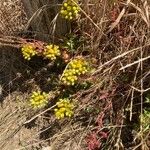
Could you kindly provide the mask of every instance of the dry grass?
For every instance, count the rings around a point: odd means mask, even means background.
[[[7,35],[11,35],[15,33],[16,34],[23,30],[24,26],[27,22],[27,20],[24,10],[23,12],[23,7],[21,1],[19,0],[1,0],[0,5],[0,34]]]
[[[81,37],[85,40],[84,44],[79,47],[78,54],[83,54],[87,52],[86,57],[92,59],[95,70],[92,74],[84,79],[92,82],[92,86],[88,89],[83,89],[78,91],[72,95],[78,105],[75,111],[75,116],[70,120],[65,119],[61,121],[56,121],[50,107],[39,111],[31,111],[26,104],[26,98],[32,90],[41,88],[46,90],[47,86],[45,83],[49,77],[47,71],[52,66],[38,63],[35,68],[30,64],[25,63],[22,59],[13,53],[13,57],[1,54],[0,62],[1,70],[3,94],[5,88],[6,91],[3,98],[4,102],[0,111],[0,130],[3,131],[0,135],[0,149],[5,150],[10,150],[9,144],[15,145],[18,150],[25,149],[42,149],[42,147],[49,146],[53,150],[58,150],[62,149],[69,150],[76,150],[85,149],[94,150],[98,147],[97,142],[100,144],[102,150],[118,150],[122,149],[127,150],[137,150],[135,149],[148,150],[150,147],[150,142],[149,137],[150,133],[149,129],[145,134],[144,127],[140,122],[139,116],[143,114],[143,110],[149,108],[149,104],[145,104],[145,98],[149,92],[150,88],[149,77],[150,72],[149,69],[150,58],[149,54],[150,50],[150,5],[148,1],[136,0],[115,0],[115,2],[108,0],[83,0],[81,7],[81,15],[77,21],[77,25],[73,26],[73,32]],[[17,44],[13,41],[20,42],[9,36],[9,43],[15,45]],[[1,37],[0,41],[4,46],[8,43]],[[16,66],[16,61],[21,64]],[[25,136],[26,131],[29,135]],[[104,137],[107,132],[107,138]],[[4,34],[8,35],[9,31]],[[2,32],[5,30],[2,27]]]

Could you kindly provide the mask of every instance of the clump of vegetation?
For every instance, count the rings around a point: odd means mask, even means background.
[[[36,55],[41,56],[43,56],[43,58],[46,58],[50,60],[55,60],[56,58],[57,57],[61,55],[61,53],[59,47],[59,46],[53,44],[45,45],[47,46],[42,45],[41,47],[41,44],[39,48],[38,46],[40,45],[36,45],[36,43],[27,42],[23,44],[21,49],[24,59],[29,60],[34,56]]]
[[[53,36],[53,43],[46,44],[46,42],[31,40],[20,40],[21,51],[24,58],[29,61],[33,56],[33,61],[27,62],[25,77],[29,75],[29,79],[24,80],[26,84],[31,87],[28,91],[38,86],[39,91],[31,93],[31,97],[27,98],[31,104],[30,110],[37,114],[23,124],[24,125],[36,119],[43,123],[38,126],[43,127],[45,131],[50,130],[51,133],[58,125],[58,132],[51,134],[45,134],[51,145],[58,147],[53,149],[65,149],[61,146],[65,139],[69,139],[64,144],[69,143],[68,149],[77,149],[71,146],[77,145],[79,149],[97,150],[98,149],[104,150],[125,149],[137,149],[148,150],[142,146],[145,144],[148,148],[150,133],[150,97],[143,98],[150,89],[149,76],[150,72],[149,61],[149,26],[150,28],[149,19],[150,10],[148,1],[140,2],[136,0],[132,1],[118,0],[113,1],[105,0],[93,0],[89,1],[69,0],[65,0],[62,4],[60,9],[52,23],[55,29],[55,22],[59,17],[57,19],[58,13],[62,17],[64,22],[69,24],[70,30],[65,36],[55,37],[55,31]],[[33,68],[35,61],[40,59],[41,68],[37,64]],[[49,9],[47,5],[41,8],[41,11]],[[50,98],[50,92],[54,93],[54,97]],[[55,137],[59,137],[57,142]],[[77,101],[77,107],[74,101]],[[46,93],[40,91],[48,91]],[[34,57],[36,55],[41,57]],[[15,76],[14,81],[17,80]],[[26,110],[28,116],[28,110]],[[40,133],[44,132],[40,130]]]
[[[73,116],[74,112],[73,113],[74,105],[68,98],[63,98],[65,99],[59,99],[59,100],[56,104],[57,108],[54,109],[56,118],[59,119],[63,119],[65,116],[71,118],[69,117]]]
[[[62,17],[68,20],[71,20],[77,18],[78,15],[80,10],[78,5],[77,4],[78,0],[66,0],[63,4],[62,8],[61,9],[60,13]]]
[[[34,56],[38,53],[37,52],[33,45],[29,44],[24,44],[21,49],[24,59],[28,60],[32,59],[30,58]]]
[[[59,46],[50,44],[49,46],[48,44],[44,50],[43,54],[45,57],[46,58],[50,59],[51,60],[55,60],[57,56],[60,56],[61,52],[60,54]]]
[[[62,75],[61,80],[63,83],[63,84],[68,85],[74,85],[78,79],[78,76],[81,75],[82,75],[88,72],[88,66],[89,68],[88,63],[84,58],[77,58],[72,60],[71,60],[65,69]]]
[[[30,106],[31,104],[32,108],[37,109],[38,108],[42,108],[48,104],[48,94],[44,93],[46,92],[36,91],[38,92],[33,92],[29,100],[30,102]]]

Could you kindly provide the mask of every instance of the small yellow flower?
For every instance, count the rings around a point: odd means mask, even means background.
[[[30,44],[24,44],[21,49],[24,59],[30,60],[31,58],[32,57],[37,54],[37,53],[34,47]]]
[[[43,54],[45,57],[46,58],[50,59],[51,60],[55,60],[57,56],[60,56],[60,53],[59,46],[50,44],[51,45],[47,45],[44,50]]]
[[[71,0],[67,0],[63,3],[60,13],[62,17],[68,20],[71,20],[77,18],[78,14],[80,10],[78,5],[75,3],[78,3],[78,0],[73,0],[75,1]]]
[[[72,102],[69,102],[71,101],[67,98],[63,98],[65,99],[59,99],[59,100],[56,104],[57,108],[55,110],[54,108],[56,118],[59,119],[63,119],[65,117],[70,117],[74,114],[73,113],[74,106]]]
[[[84,74],[88,72],[88,64],[84,58],[77,58],[75,59],[70,62],[69,63],[66,69],[65,69],[61,78],[62,83],[66,85],[74,85],[78,79],[78,76],[82,74]]]
[[[33,92],[30,98],[30,104],[34,109],[41,108],[45,106],[46,106],[46,105],[48,102],[48,94],[44,93],[46,92],[36,91],[38,92]]]
[[[68,5],[66,1],[63,5],[65,7],[69,6]]]

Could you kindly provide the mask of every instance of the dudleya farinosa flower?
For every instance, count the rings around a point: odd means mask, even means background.
[[[48,101],[48,94],[44,93],[46,92],[36,91],[38,92],[33,92],[31,96],[29,102],[30,100],[30,103],[31,107],[35,108],[33,109],[42,108],[47,105]]]
[[[60,13],[62,17],[68,20],[71,20],[77,18],[78,15],[80,10],[78,4],[77,5],[78,1],[79,0],[66,0],[63,4],[61,8],[61,9]]]
[[[81,75],[82,75],[88,72],[88,64],[84,58],[76,58],[72,60],[71,60],[64,71],[61,78],[62,83],[66,85],[74,85],[78,79],[78,76]]]
[[[69,102],[71,101],[67,98],[63,98],[65,99],[59,99],[59,100],[56,104],[57,108],[55,110],[54,108],[56,118],[59,119],[63,119],[65,117],[70,117],[74,114],[73,113],[74,106],[72,102]]]

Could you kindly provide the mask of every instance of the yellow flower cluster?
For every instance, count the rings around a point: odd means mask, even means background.
[[[77,17],[80,10],[78,5],[76,4],[78,1],[79,0],[66,0],[66,2],[64,2],[60,12],[61,16],[65,18],[66,19],[71,20]],[[73,2],[75,1],[76,3]]]
[[[45,58],[47,58],[51,60],[55,60],[57,56],[60,56],[60,53],[59,46],[54,45],[50,44],[49,46],[48,44],[44,50],[43,54]]]
[[[31,106],[35,109],[37,108],[41,108],[45,106],[48,102],[48,94],[44,93],[46,92],[36,91],[38,92],[33,92],[31,96],[30,101]]]
[[[54,109],[56,118],[58,119],[62,119],[66,116],[67,117],[71,117],[73,115],[73,111],[74,107],[73,102],[72,104],[68,98],[63,98],[65,99],[58,99],[60,100],[56,103],[57,107],[58,108]]]
[[[69,63],[65,70],[64,71],[62,75],[61,80],[64,84],[69,85],[74,85],[77,80],[79,75],[84,74],[88,72],[88,64],[84,58],[77,58],[75,59],[70,62]]]
[[[21,49],[23,56],[25,59],[30,60],[31,58],[32,57],[37,54],[37,53],[34,47],[30,44],[24,44],[22,48]]]

